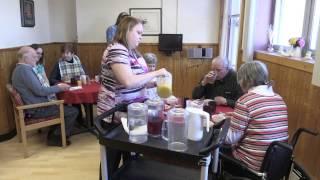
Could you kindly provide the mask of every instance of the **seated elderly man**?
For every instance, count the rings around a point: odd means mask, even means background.
[[[243,94],[239,85],[238,85],[235,71],[229,68],[229,64],[227,59],[219,57],[217,57],[212,60],[211,70],[203,78],[198,86],[194,88],[192,95],[192,99],[198,99],[202,98],[215,100],[217,105],[225,105],[229,106],[233,108],[237,99]]]
[[[20,94],[22,99],[25,104],[31,104],[47,102],[52,98],[52,94],[67,90],[71,87],[70,86],[62,83],[51,87],[44,86],[38,78],[35,69],[34,71],[38,57],[36,52],[33,48],[29,47],[22,47],[18,52],[18,62],[13,72],[12,77],[12,82],[13,86]],[[67,138],[71,135],[71,131],[73,127],[76,118],[78,114],[78,110],[72,107],[68,106],[64,106],[64,115],[66,132]],[[29,110],[28,113],[34,118],[42,118],[56,115],[60,112],[57,106],[49,106],[51,107],[40,108]],[[62,146],[61,137],[61,132],[59,126],[52,126],[48,133],[47,140],[47,144],[50,146]],[[67,140],[67,144],[71,144],[69,140]]]
[[[69,80],[72,78],[79,77],[80,75],[84,75],[86,74],[83,65],[80,60],[79,57],[74,54],[74,48],[72,44],[66,44],[61,47],[61,57],[55,65],[50,75],[49,80],[51,85],[57,84],[58,83],[64,80],[65,81]]]

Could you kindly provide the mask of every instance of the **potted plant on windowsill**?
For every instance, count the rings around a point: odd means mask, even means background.
[[[304,39],[302,37],[299,37],[295,38],[291,38],[289,39],[289,43],[291,46],[291,48],[289,52],[289,55],[295,57],[301,58],[301,53],[303,46],[304,48],[305,43]]]

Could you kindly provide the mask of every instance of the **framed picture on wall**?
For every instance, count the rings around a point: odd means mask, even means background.
[[[35,25],[35,20],[34,5],[34,1],[32,0],[20,0],[20,5],[21,19],[21,23],[22,27],[34,27]]]
[[[129,11],[131,16],[141,19],[145,22],[144,27],[144,31],[143,35],[148,36],[156,36],[162,33],[162,9],[160,8],[130,8]]]

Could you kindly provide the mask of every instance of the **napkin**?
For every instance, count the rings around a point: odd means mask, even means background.
[[[73,86],[75,87],[70,87],[69,90],[72,91],[80,89],[82,89],[82,86]]]
[[[127,134],[129,134],[129,131],[127,123],[127,118],[123,117],[121,117],[121,122],[124,129]]]
[[[130,135],[143,135],[147,134],[147,125],[141,125],[143,126],[138,126],[132,129],[130,133]],[[129,134],[129,131],[127,118],[123,117],[121,117],[121,122],[124,129],[127,134]]]

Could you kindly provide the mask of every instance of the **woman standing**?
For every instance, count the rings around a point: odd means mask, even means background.
[[[144,59],[136,49],[138,46],[142,38],[143,28],[143,21],[130,16],[123,19],[118,26],[118,30],[115,37],[115,43],[109,45],[103,54],[101,66],[101,81],[102,85],[98,97],[97,109],[98,115],[114,107],[116,104],[121,103],[142,102],[146,99],[144,91],[146,83],[158,76],[167,75],[170,73],[163,68],[159,70],[148,72],[148,68]],[[112,122],[109,118],[108,122]]]
[[[161,69],[156,71],[148,72],[148,68],[144,59],[136,49],[141,41],[143,32],[143,21],[130,16],[126,17],[119,23],[117,32],[113,43],[109,45],[103,54],[101,65],[101,86],[98,97],[97,108],[97,116],[109,110],[119,103],[143,102],[146,99],[144,89],[145,91],[145,84],[157,76],[167,75],[170,73],[165,69]],[[128,153],[125,153],[115,150],[109,148],[107,151],[108,157],[108,168],[111,175],[118,167],[121,158],[121,154],[128,155]],[[109,124],[119,123],[120,115],[117,113],[114,119],[109,118],[104,121],[103,125],[108,128]]]

